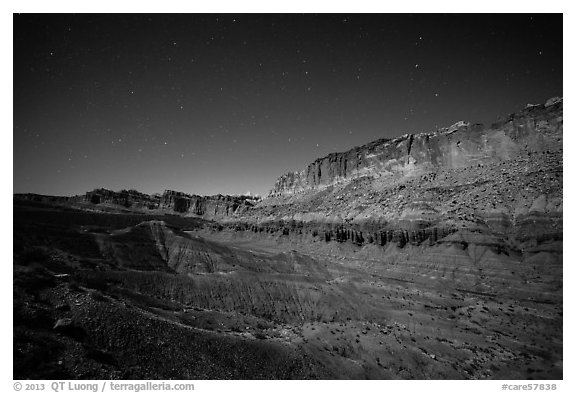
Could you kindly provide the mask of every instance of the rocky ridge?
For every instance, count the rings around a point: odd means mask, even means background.
[[[380,140],[344,153],[336,153],[315,161],[303,172],[282,176],[268,197],[253,208],[223,221],[224,227],[283,235],[302,235],[327,241],[348,242],[360,245],[373,243],[382,246],[392,242],[402,247],[406,244],[434,243],[449,234],[462,230],[493,234],[521,248],[547,241],[562,241],[563,198],[562,99],[553,99],[544,104],[531,106],[487,128],[462,122],[433,134],[408,135],[389,141]]]
[[[530,105],[520,112],[509,115],[507,119],[494,123],[489,128],[481,124],[472,124],[461,121],[433,133],[407,134],[394,139],[381,139],[342,153],[333,153],[318,159],[299,172],[289,172],[278,179],[269,196],[280,197],[318,189],[365,176],[396,176],[409,177],[439,169],[456,169],[479,164],[484,164],[509,160],[525,152],[538,152],[561,148],[562,142],[562,99],[554,98],[541,105]]]
[[[161,194],[147,194],[134,190],[125,190],[115,191],[102,188],[87,191],[84,195],[79,195],[67,197],[41,195],[37,194],[14,194],[15,199],[48,204],[67,206],[83,210],[115,213],[124,212],[137,212],[145,214],[177,214],[186,217],[200,217],[208,220],[223,219],[239,215],[259,202],[261,198],[248,195],[226,195],[200,196],[172,190],[166,190]]]
[[[160,199],[160,207],[164,209],[169,209],[175,212],[200,216],[206,219],[213,219],[224,218],[240,214],[255,205],[260,200],[250,196],[237,196],[223,195],[207,196],[191,195],[180,192],[166,190]]]
[[[304,237],[310,240],[345,242],[360,245],[373,243],[382,246],[392,243],[401,246],[426,242],[432,244],[450,234],[463,229],[492,233],[520,244],[562,239],[563,123],[563,100],[555,97],[540,105],[528,105],[525,109],[487,127],[461,121],[432,133],[406,135],[390,140],[381,139],[343,153],[334,153],[316,160],[300,172],[285,174],[278,179],[268,198],[262,200],[249,196],[202,196],[167,190],[162,194],[147,195],[134,190],[113,191],[97,189],[75,197],[51,197],[28,194],[14,196],[20,199],[67,205],[86,210],[121,212],[135,211],[147,214],[176,214],[186,217],[196,217],[217,221],[212,227],[219,231],[225,229],[273,236]]]

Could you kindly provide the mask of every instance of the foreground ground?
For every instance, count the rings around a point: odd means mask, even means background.
[[[486,234],[458,232],[433,245],[377,247],[281,237],[264,234],[211,231],[202,221],[172,216],[90,213],[16,201],[14,208],[14,379],[203,379],[222,378],[245,379],[270,378],[483,379],[562,379],[562,242],[541,243],[529,254],[520,256],[493,248]]]

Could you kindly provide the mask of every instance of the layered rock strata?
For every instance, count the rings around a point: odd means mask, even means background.
[[[560,149],[562,144],[562,125],[563,107],[561,99],[551,99],[545,104],[529,106],[523,110],[487,127],[481,124],[472,124],[461,121],[450,127],[441,129],[433,133],[409,134],[393,139],[381,139],[342,153],[334,153],[316,160],[301,171],[284,174],[278,179],[270,193],[271,197],[285,196],[313,189],[318,189],[341,182],[364,176],[387,175],[414,176],[437,169],[454,169],[509,160],[527,152],[539,152]]]
[[[237,196],[223,195],[207,196],[191,195],[176,191],[166,190],[160,199],[160,208],[169,209],[175,212],[200,216],[206,219],[222,219],[231,217],[240,214],[246,210],[251,208],[258,201],[250,196]]]
[[[493,234],[520,248],[562,240],[563,182],[563,105],[561,99],[551,99],[546,104],[530,106],[488,127],[461,122],[432,134],[407,135],[391,140],[379,140],[343,153],[335,153],[315,161],[300,172],[287,174],[279,178],[267,199],[222,224],[235,230],[244,229],[259,233],[307,235],[328,241],[384,245],[392,242],[400,246],[407,244],[433,244],[449,234],[462,230]]]

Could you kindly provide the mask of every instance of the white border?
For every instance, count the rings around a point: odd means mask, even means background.
[[[477,1],[415,0],[408,2],[399,1],[355,0],[326,2],[306,0],[267,1],[223,0],[210,2],[186,1],[164,2],[156,0],[135,1],[101,0],[88,2],[76,0],[58,1],[25,0],[17,1],[12,0],[2,2],[2,47],[6,53],[10,49],[12,58],[5,56],[2,63],[3,95],[2,118],[7,127],[2,134],[8,139],[1,145],[2,169],[2,181],[1,200],[6,212],[12,205],[13,173],[13,109],[12,105],[13,83],[12,77],[13,39],[12,12],[31,13],[77,12],[86,13],[114,12],[123,13],[169,12],[186,13],[235,13],[258,12],[349,13],[448,12],[497,13],[564,13],[564,104],[566,132],[564,136],[566,152],[571,153],[571,148],[576,146],[575,132],[571,102],[574,84],[574,51],[570,46],[574,46],[574,2],[564,1],[509,1],[487,0]],[[498,392],[505,381],[324,381],[314,382],[292,381],[196,381],[196,391],[224,391],[285,392],[306,389],[317,391],[324,389],[331,392],[349,392],[354,390],[379,391],[407,389],[421,391],[460,392]],[[10,214],[10,222],[2,227],[2,244],[8,255],[3,261],[2,288],[0,299],[4,316],[1,333],[3,348],[0,385],[5,392],[13,391],[12,370],[12,232],[13,222]],[[572,249],[566,248],[564,255],[565,266],[564,273],[564,381],[544,381],[544,383],[558,383],[558,392],[575,391],[574,364],[574,341],[571,330],[574,326],[574,282],[575,272]],[[571,202],[575,200],[571,174],[576,173],[572,155],[568,153],[565,158],[564,236],[569,246],[573,234],[574,208]]]

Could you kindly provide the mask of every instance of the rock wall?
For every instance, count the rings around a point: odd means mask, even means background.
[[[152,213],[177,213],[186,216],[197,216],[206,219],[223,219],[244,212],[255,204],[259,199],[249,196],[236,196],[222,195],[206,196],[192,195],[177,191],[165,190],[163,194],[148,195],[134,190],[124,190],[117,192],[101,188],[89,192],[74,200],[93,205],[107,204],[119,206],[141,212],[144,211]]]
[[[280,221],[259,224],[242,222],[214,224],[211,229],[215,231],[230,230],[238,232],[247,232],[275,238],[286,237],[286,239],[303,238],[314,241],[345,243],[350,243],[360,246],[368,244],[373,244],[377,246],[386,246],[392,243],[402,248],[407,244],[419,245],[423,243],[428,244],[434,244],[443,238],[457,231],[456,227],[441,224],[433,227],[408,229],[394,225],[381,226],[374,224],[366,223],[362,225],[336,224],[312,222],[304,223],[300,221]]]
[[[157,209],[159,206],[159,197],[142,193],[135,190],[122,190],[118,192],[102,188],[91,191],[87,192],[82,198],[84,202],[86,202],[97,205],[98,204],[107,203],[122,206],[128,208],[134,208]]]
[[[463,231],[486,234],[508,242],[518,249],[525,250],[543,243],[562,242],[563,234],[562,212],[563,196],[563,99],[551,99],[546,104],[528,106],[523,110],[487,127],[461,122],[432,134],[405,135],[393,140],[379,140],[343,153],[334,153],[313,162],[304,171],[282,175],[267,199],[229,220],[220,221],[229,229],[273,236],[305,237],[309,240],[335,243],[372,244],[385,247],[391,243],[401,247],[407,244],[434,244],[454,232]],[[499,253],[503,247],[495,245],[494,252]]]
[[[281,176],[276,182],[269,196],[273,197],[289,195],[312,189],[319,188],[366,175],[376,175],[390,174],[404,176],[418,175],[437,168],[451,169],[497,161],[509,160],[525,152],[539,152],[554,149],[561,149],[562,144],[563,104],[562,99],[556,98],[550,100],[545,104],[527,106],[525,109],[487,127],[481,124],[470,124],[462,121],[433,133],[407,134],[391,140],[381,139],[342,153],[333,153],[318,159],[299,172],[290,172]]]
[[[191,195],[176,191],[166,190],[160,198],[160,207],[164,209],[169,209],[177,213],[188,214],[198,216],[207,219],[227,218],[236,214],[240,214],[254,205],[255,201],[252,197],[246,196],[237,196],[223,195],[207,196]]]

